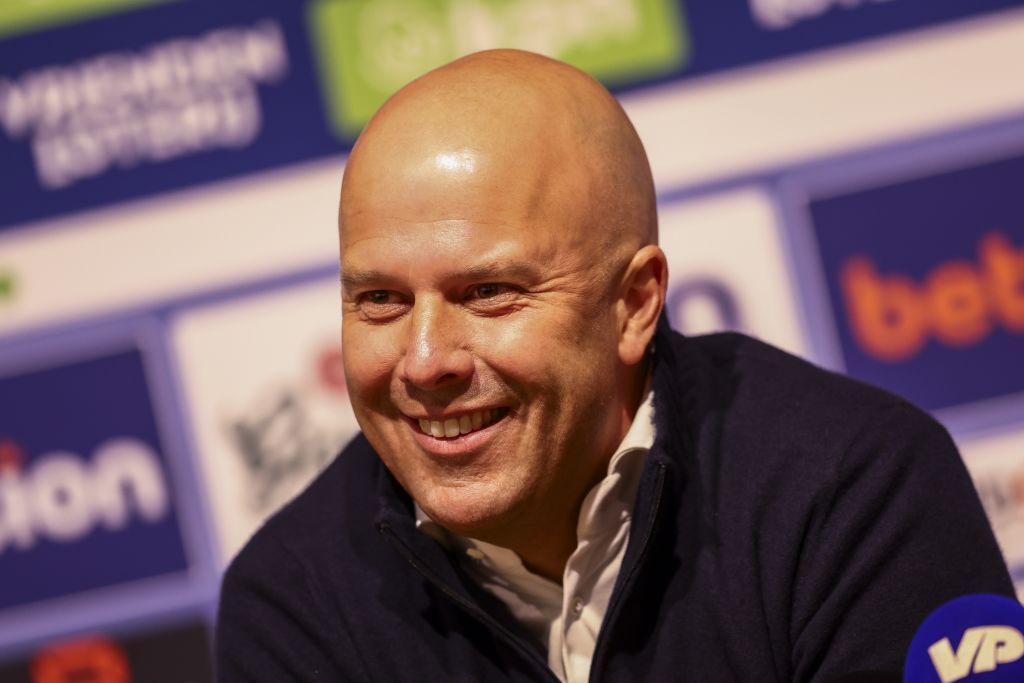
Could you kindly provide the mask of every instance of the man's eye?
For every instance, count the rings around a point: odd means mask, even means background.
[[[489,283],[473,286],[469,296],[470,299],[490,299],[504,295],[511,294],[513,291],[511,287],[505,285]]]
[[[377,305],[384,305],[391,302],[391,292],[384,290],[375,290],[362,294],[362,300],[366,303]]]
[[[400,316],[408,307],[406,300],[399,293],[388,290],[371,290],[359,294],[356,299],[356,308],[364,319],[379,322],[385,322]]]
[[[510,285],[494,283],[484,283],[470,287],[465,296],[464,305],[468,308],[480,313],[492,314],[507,313],[519,307],[521,300],[522,290]]]

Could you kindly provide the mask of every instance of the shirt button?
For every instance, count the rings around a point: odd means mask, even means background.
[[[573,615],[578,617],[582,613],[584,604],[582,598],[577,596],[573,600],[571,604],[571,610]]]
[[[475,560],[479,561],[483,560],[485,556],[483,552],[476,548],[469,548],[466,552],[469,557]]]

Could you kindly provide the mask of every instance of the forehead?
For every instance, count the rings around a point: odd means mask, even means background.
[[[432,221],[456,218],[480,218],[479,213],[487,213],[496,220],[527,221],[539,214],[547,215],[577,207],[584,203],[589,184],[581,164],[566,166],[565,155],[556,155],[538,145],[520,146],[490,142],[484,146],[471,141],[443,142],[422,139],[402,144],[403,138],[382,140],[377,136],[368,146],[356,149],[346,171],[341,197],[342,228],[346,230],[360,213],[400,213],[411,220]]]
[[[547,163],[531,163],[526,159],[479,152],[467,147],[442,147],[427,154],[389,154],[391,163],[381,163],[380,156],[361,160],[355,172],[346,175],[341,204],[341,243],[343,264],[351,268],[371,258],[389,257],[393,261],[413,261],[439,257],[478,261],[494,258],[545,260],[582,246],[588,203],[587,189],[575,174],[557,172],[562,169]]]

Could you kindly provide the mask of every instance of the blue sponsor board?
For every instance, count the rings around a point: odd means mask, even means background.
[[[809,205],[812,224],[826,279],[844,370],[854,376],[885,387],[926,408],[936,410],[1024,392],[1024,234],[1024,197],[1018,189],[1024,174],[1024,155],[884,186],[816,199]]]
[[[304,25],[301,3],[261,1],[204,3],[180,0],[18,36],[0,42],[0,197],[0,227],[258,171],[341,151],[341,145],[327,130]]]
[[[9,37],[0,42],[0,197],[0,230],[27,222],[341,153],[352,145],[351,135],[339,135],[321,84],[336,73],[310,33],[311,2],[272,0],[177,1],[137,7]],[[615,69],[614,85],[620,90],[689,78],[1018,6],[1018,0],[720,0],[716,2],[677,2],[680,40],[686,40],[686,58],[657,69]],[[634,12],[636,0],[610,2],[563,0],[557,7],[533,0],[503,2],[499,18],[488,3],[464,0],[460,11],[508,25],[530,25],[544,8],[578,28],[573,17],[609,11]],[[388,12],[421,12],[426,0],[390,3]],[[439,37],[410,35],[407,50]],[[343,3],[349,0],[317,0],[317,4]],[[480,48],[479,37],[461,38]]]
[[[693,55],[682,76],[692,76],[710,73],[930,26],[1006,8],[1020,7],[1021,0],[982,0],[971,2],[963,0],[753,0],[719,0],[715,2],[682,2],[694,40]]]
[[[175,507],[175,497],[152,406],[141,353],[132,349],[0,376],[0,610],[37,601],[186,570],[187,563]]]

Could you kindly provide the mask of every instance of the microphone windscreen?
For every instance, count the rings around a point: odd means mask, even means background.
[[[905,661],[904,683],[981,683],[1024,682],[1024,609],[1019,602],[1003,596],[984,594],[977,594],[960,597],[944,604],[935,610],[924,620],[913,638]]]

